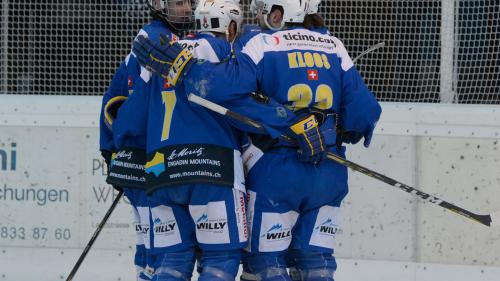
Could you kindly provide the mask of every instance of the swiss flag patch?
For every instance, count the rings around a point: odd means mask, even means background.
[[[318,80],[318,71],[314,69],[309,69],[308,71],[307,69],[307,74],[308,80]]]
[[[132,76],[128,76],[128,82],[127,80],[128,87],[132,87],[133,85],[133,83]]]

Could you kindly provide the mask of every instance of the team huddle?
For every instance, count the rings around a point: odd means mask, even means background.
[[[337,265],[333,255],[335,238],[339,225],[339,206],[348,192],[346,167],[326,159],[327,152],[345,157],[345,143],[355,144],[362,139],[367,148],[381,111],[379,104],[364,83],[341,41],[330,34],[318,12],[319,0],[253,0],[250,7],[259,22],[259,26],[242,26],[243,13],[238,2],[231,0],[200,0],[194,8],[189,0],[148,0],[153,20],[141,29],[134,40],[132,50],[118,68],[103,98],[101,117],[100,149],[109,169],[108,182],[125,193],[134,209],[137,240],[135,259],[138,280],[190,280],[196,263],[200,280],[234,281],[241,263],[243,267],[242,280],[333,280]],[[188,94],[193,94],[225,107],[260,124],[260,129],[202,107],[189,101]],[[179,34],[191,28],[194,23],[196,33],[180,38]]]

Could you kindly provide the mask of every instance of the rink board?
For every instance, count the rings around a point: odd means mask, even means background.
[[[350,259],[338,258],[338,270],[335,276],[338,281],[346,280],[353,281],[466,281],[497,281],[500,274],[500,267],[439,264],[392,261]],[[0,272],[0,280],[29,280],[45,281],[64,280],[81,251],[77,249],[64,250],[58,249],[42,249],[18,248],[3,250],[0,254],[0,264],[9,266],[8,270]],[[94,280],[102,281],[113,280],[133,280],[134,268],[130,266],[132,251],[96,250],[92,250],[74,278],[75,281]]]
[[[0,96],[0,103],[0,228],[0,280],[42,280],[39,276],[47,276],[45,280],[63,280],[116,195],[113,189],[104,183],[105,170],[98,151],[98,117],[100,105],[100,97]],[[358,173],[350,173],[350,193],[344,202],[342,229],[337,238],[336,256],[340,258],[338,280],[438,280],[441,275],[447,280],[492,280],[500,266],[500,231],[477,224],[429,203],[421,203],[410,195]],[[500,110],[495,106],[435,105],[383,103],[383,114],[370,148],[366,149],[359,145],[348,148],[348,158],[355,162],[475,212],[489,213],[500,209],[500,145],[498,141],[500,133]],[[85,262],[76,280],[91,280],[93,274],[97,274],[93,280],[129,280],[133,271],[131,254],[134,237],[131,221],[132,216],[127,200],[122,200]]]

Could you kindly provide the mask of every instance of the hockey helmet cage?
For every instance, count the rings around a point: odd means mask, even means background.
[[[153,16],[160,19],[171,26],[180,31],[183,30],[191,29],[194,21],[193,18],[193,9],[194,9],[192,0],[147,0],[147,4]]]

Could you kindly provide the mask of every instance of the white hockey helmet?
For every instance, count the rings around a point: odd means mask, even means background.
[[[318,13],[320,2],[321,4],[321,0],[305,0],[308,1],[307,7],[306,10],[307,15],[308,14],[314,14]]]
[[[285,23],[302,23],[306,14],[307,2],[310,0],[252,0],[250,6],[250,10],[256,14],[262,14],[267,27],[274,30],[283,28]],[[274,6],[281,7],[283,10],[283,20],[280,28],[273,28],[268,24],[267,19],[267,15],[271,13],[271,11]]]
[[[192,28],[193,21],[193,9],[192,0],[147,0],[147,4],[153,16],[156,17],[169,24],[173,27],[179,30],[186,30]]]
[[[194,12],[196,27],[196,31],[208,31],[213,32],[226,33],[231,22],[234,21],[237,26],[237,31],[239,31],[243,18],[243,13],[238,2],[227,0],[200,0]]]

